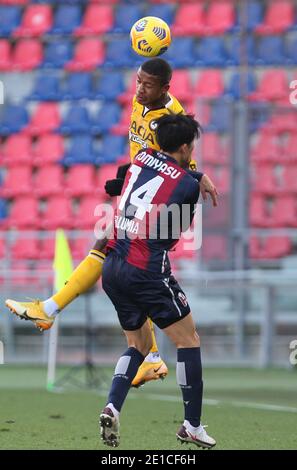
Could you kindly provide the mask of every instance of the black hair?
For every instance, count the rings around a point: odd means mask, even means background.
[[[175,152],[184,144],[190,144],[195,138],[199,138],[202,131],[202,128],[198,121],[196,121],[192,115],[174,114],[163,115],[163,116],[156,120],[157,127],[156,130],[156,137],[160,148],[166,152]]]
[[[164,59],[158,58],[154,58],[144,62],[141,66],[141,69],[145,72],[151,75],[156,76],[160,78],[161,84],[162,86],[169,83],[172,77],[172,71],[171,67],[168,62],[167,63]]]

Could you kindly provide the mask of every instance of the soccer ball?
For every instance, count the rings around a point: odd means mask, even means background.
[[[132,27],[130,32],[131,44],[134,51],[141,56],[152,57],[163,54],[168,48],[171,42],[171,36],[170,29],[166,22],[157,17],[148,16],[138,20]]]

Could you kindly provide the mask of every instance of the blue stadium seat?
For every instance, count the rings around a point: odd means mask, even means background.
[[[221,99],[221,100],[214,103],[211,110],[211,119],[209,125],[205,126],[205,130],[211,132],[227,132],[230,130],[232,123],[232,112],[231,108],[230,103],[226,100]]]
[[[262,23],[263,19],[263,3],[258,0],[250,0],[245,3],[239,4],[239,8],[237,12],[237,17],[235,26],[231,29],[234,31],[239,31],[240,29],[244,29],[248,31],[253,31],[258,25]]]
[[[259,38],[258,48],[257,46],[256,52],[255,65],[282,65],[288,62],[288,58],[286,56],[284,48],[284,44],[282,36],[266,36],[268,37]]]
[[[72,105],[69,109],[59,128],[59,132],[67,135],[83,133],[89,133],[90,131],[91,122],[88,111],[85,107],[78,105]]]
[[[147,16],[152,16],[160,18],[166,22],[167,24],[171,25],[173,21],[175,12],[175,6],[171,4],[162,4],[160,5],[151,5],[146,13]]]
[[[66,153],[61,163],[67,166],[70,166],[81,163],[90,163],[94,164],[95,160],[95,155],[93,147],[93,143],[92,138],[88,135],[76,135],[71,139],[70,149]]]
[[[63,4],[59,6],[57,10],[55,15],[53,29],[52,27],[51,33],[58,34],[70,34],[81,24],[82,18],[82,14],[80,6]]]
[[[138,5],[119,5],[115,11],[115,19],[114,26],[111,32],[122,33],[129,33],[132,26],[136,21],[144,16],[143,8]]]
[[[13,6],[0,6],[0,36],[5,37],[9,37],[13,32],[20,24],[21,20],[21,10],[19,7]]]
[[[119,122],[121,114],[121,109],[119,105],[115,103],[109,103],[101,107],[98,113],[93,119],[91,129],[92,134],[100,134],[109,132],[112,126]]]
[[[123,76],[121,72],[105,72],[99,79],[96,83],[94,89],[93,95],[95,99],[108,100],[116,100],[117,96],[124,92],[125,88]]]
[[[7,203],[4,199],[0,199],[0,219],[5,219],[7,217],[8,213],[7,207]]]
[[[254,74],[251,72],[246,73],[248,74],[242,73],[242,74],[237,72],[232,75],[229,85],[226,87],[225,94],[226,97],[230,97],[236,99],[244,98],[245,97],[256,90],[256,80]]]
[[[271,120],[272,115],[273,111],[272,111],[270,103],[256,103],[250,102],[249,107],[249,131],[252,133],[257,131],[267,122]]]
[[[69,74],[65,86],[62,93],[62,99],[67,100],[76,100],[86,98],[92,98],[92,78],[90,73],[81,73],[75,73]]]
[[[202,39],[199,44],[197,50],[197,54],[196,65],[204,67],[205,66],[224,67],[228,63],[228,58],[224,43],[224,39],[221,37],[208,37]]]
[[[100,164],[116,162],[119,158],[123,156],[125,149],[127,140],[126,137],[106,135],[103,139],[102,147],[96,158],[96,164],[100,165]]]
[[[48,44],[45,49],[44,61],[42,66],[45,68],[63,68],[66,63],[72,58],[73,54],[73,46],[70,40],[55,39]]]
[[[59,77],[55,75],[51,75],[47,74],[42,74],[38,76],[33,89],[32,93],[28,96],[27,100],[48,101],[59,101],[61,98],[61,93],[59,89],[60,87]]]
[[[171,46],[166,53],[161,56],[169,62],[172,66],[177,68],[190,67],[195,65],[195,61],[194,42],[193,38],[189,37],[185,38],[180,38],[176,39],[172,42]]]
[[[117,39],[112,40],[108,43],[106,52],[106,56],[104,64],[105,67],[133,67],[138,65],[136,64],[141,64],[143,61],[137,54],[133,53],[129,40]]]
[[[255,63],[255,38],[251,35],[247,36],[246,39],[240,39],[237,35],[233,35],[230,39],[228,46],[228,53],[229,57],[227,61],[229,65],[237,65],[249,63],[247,64],[252,65]]]
[[[295,65],[297,64],[297,38],[295,38],[288,44],[287,48],[287,52],[288,62]]]
[[[29,117],[27,111],[23,106],[13,105],[9,105],[4,108],[2,117],[0,120],[0,135],[7,135],[21,131],[29,122]]]

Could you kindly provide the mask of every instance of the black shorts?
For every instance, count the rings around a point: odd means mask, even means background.
[[[131,331],[141,328],[149,316],[159,328],[163,329],[180,320],[190,313],[190,308],[186,296],[173,276],[165,277],[164,274],[154,273],[140,269],[128,263],[113,251],[108,254],[103,266],[102,282],[103,288],[114,305],[121,325],[124,330]]]

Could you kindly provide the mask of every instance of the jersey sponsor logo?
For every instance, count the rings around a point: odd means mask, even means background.
[[[129,132],[129,140],[138,144],[143,148],[148,148],[148,144],[142,139],[138,136],[130,131]]]
[[[172,166],[169,165],[161,160],[150,155],[145,152],[142,152],[136,156],[135,160],[141,162],[147,166],[152,168],[153,169],[158,171],[167,176],[169,176],[173,179],[177,179],[181,174],[182,173]]]
[[[184,307],[187,307],[188,304],[187,299],[184,293],[180,292],[178,293],[178,297],[180,301]]]
[[[135,122],[134,120],[131,124],[130,132],[133,131],[133,133],[139,136],[143,141],[147,143],[148,146],[155,145],[155,139],[153,133],[144,128],[142,125],[137,126],[136,120]]]

